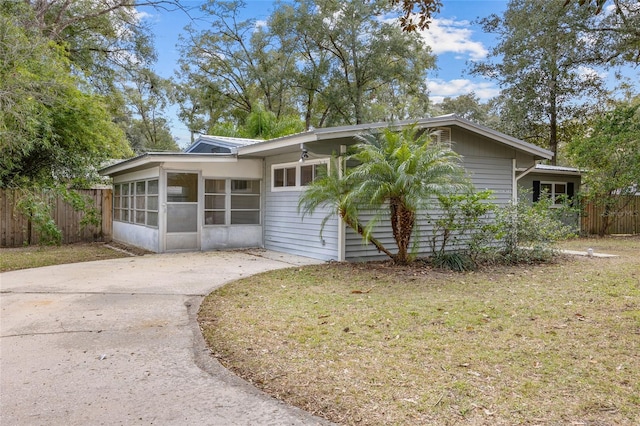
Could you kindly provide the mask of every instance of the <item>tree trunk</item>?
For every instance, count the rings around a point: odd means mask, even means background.
[[[415,213],[406,207],[405,203],[400,199],[390,199],[391,220],[393,235],[398,247],[398,252],[394,259],[397,264],[405,264],[409,263],[409,245],[415,221]]]

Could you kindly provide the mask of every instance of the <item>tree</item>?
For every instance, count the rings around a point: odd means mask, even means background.
[[[30,12],[22,6],[16,5],[13,9],[3,7],[0,20],[0,187],[30,186],[34,184],[53,185],[59,182],[78,184],[95,176],[98,166],[106,159],[130,154],[123,134],[113,122],[101,97],[91,92],[83,81],[71,73],[71,65],[64,51],[57,45],[42,37],[36,29],[21,25]]]
[[[329,207],[329,213],[323,218],[322,228],[331,217],[337,214],[345,224],[357,232],[366,241],[374,245],[378,250],[393,259],[394,255],[378,240],[372,235],[371,230],[365,228],[366,224],[362,223],[359,218],[360,206],[365,200],[358,199],[359,194],[353,190],[352,182],[343,175],[341,170],[342,166],[338,161],[334,161],[326,175],[320,177],[307,186],[299,201],[299,208],[303,213],[303,217],[308,214],[313,214],[319,207]]]
[[[620,103],[611,110],[594,119],[590,124],[586,135],[573,139],[568,147],[569,154],[573,161],[581,168],[585,170],[584,182],[586,190],[585,194],[591,201],[605,207],[605,213],[602,227],[599,231],[600,235],[605,235],[610,224],[610,216],[627,207],[619,201],[626,196],[635,195],[640,189],[640,98],[636,98],[632,103]]]
[[[533,0],[511,0],[503,17],[493,15],[482,20],[485,31],[498,34],[499,42],[490,55],[500,59],[495,62],[477,63],[471,71],[497,80],[503,88],[500,97],[502,130],[517,137],[548,148],[554,153],[553,161],[555,165],[559,144],[566,143],[569,138],[568,131],[572,122],[593,113],[606,95],[601,77],[594,71],[584,68],[590,64],[591,46],[587,34],[581,30],[586,22],[593,18],[589,10],[572,3],[564,9],[562,2],[541,2]]]
[[[431,197],[466,185],[459,156],[447,146],[434,142],[433,134],[412,126],[399,131],[388,128],[378,134],[358,135],[360,143],[355,146],[355,153],[348,158],[359,163],[342,177],[336,176],[315,181],[301,197],[300,205],[305,213],[312,213],[318,206],[333,206],[333,213],[345,219],[345,223],[399,264],[411,262],[410,243],[415,230],[416,216],[419,210],[428,208],[430,202],[438,202]],[[398,251],[393,255],[373,237],[374,228],[388,217]],[[359,212],[371,211],[376,214],[367,224],[359,222]]]
[[[594,45],[596,53],[593,58],[593,62],[605,65],[613,65],[630,63],[636,65],[640,64],[640,4],[634,0],[613,0],[611,9],[593,24],[586,28],[594,39]],[[597,9],[599,14],[602,9],[605,1],[598,0]]]
[[[370,4],[355,0],[344,2],[334,1],[298,0],[292,3],[280,3],[265,25],[258,25],[252,20],[240,20],[239,15],[243,2],[210,2],[203,9],[215,19],[206,31],[192,32],[182,48],[185,59],[181,64],[181,77],[187,86],[199,89],[182,98],[181,114],[189,121],[189,127],[203,126],[209,129],[224,121],[232,121],[236,127],[242,127],[255,104],[260,103],[278,118],[295,114],[303,114],[306,128],[359,123],[367,121],[404,119],[417,108],[424,112],[428,106],[425,82],[426,70],[434,66],[434,58],[416,34],[402,33],[395,23],[379,18],[391,12],[387,0],[377,0]]]
[[[152,151],[178,151],[179,149],[171,134],[167,121],[163,116],[162,111],[166,108],[171,87],[169,81],[162,78],[149,69],[143,69],[131,75],[130,80],[124,83],[123,91],[128,107],[130,117],[125,120],[124,127],[131,147],[138,153]]]
[[[73,69],[73,73],[81,77],[92,91],[101,94],[109,112],[115,120],[125,124],[131,121],[129,117],[132,106],[123,100],[132,100],[124,94],[133,85],[149,80],[150,69],[156,58],[151,32],[145,24],[143,8],[187,11],[178,0],[122,0],[104,1],[82,0],[25,0],[21,2],[2,2],[2,7],[8,9],[19,3],[32,12],[28,15],[23,15],[18,24],[25,28],[30,28],[41,36],[54,42],[63,50]],[[160,109],[155,108],[153,119],[146,117],[138,117],[146,126],[145,139],[153,138],[153,132],[163,133],[156,124],[166,120]],[[145,92],[145,100],[150,103],[152,96],[159,97],[159,90]],[[132,133],[132,129],[126,129],[127,137]],[[132,140],[132,146],[140,142]]]
[[[331,1],[315,2],[316,8],[307,8],[314,13],[309,19],[310,23],[304,30],[322,52],[326,52],[330,58],[327,89],[322,93],[330,107],[330,116],[327,121],[327,125],[348,124],[358,124],[376,119],[407,119],[400,108],[384,109],[382,115],[375,112],[385,101],[385,96],[393,94],[400,90],[405,94],[425,93],[426,71],[436,65],[429,50],[415,34],[403,34],[392,19],[388,21],[377,18],[391,12],[385,0],[368,2],[354,0],[346,2]]]
[[[475,93],[471,92],[472,93],[460,95],[455,98],[444,98],[442,102],[434,107],[438,114],[455,114],[466,119],[473,121],[479,124],[486,125],[490,127],[489,122],[498,119],[491,114],[491,106],[485,103],[483,104]]]
[[[440,11],[442,4],[442,0],[389,0],[390,4],[395,6],[401,3],[401,8],[403,15],[400,19],[400,23],[403,30],[408,32],[428,29],[434,15]],[[599,14],[608,0],[577,0],[578,4],[590,8],[593,6],[593,13]],[[572,4],[575,0],[565,0],[564,6],[566,7]]]

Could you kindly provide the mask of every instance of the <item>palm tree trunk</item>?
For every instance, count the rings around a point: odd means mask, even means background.
[[[396,263],[403,264],[409,263],[409,245],[415,221],[415,212],[407,208],[404,202],[400,199],[392,199],[390,202],[391,220],[393,235],[398,247],[398,252],[394,259]]]

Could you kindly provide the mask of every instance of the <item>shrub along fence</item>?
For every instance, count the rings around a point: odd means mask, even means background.
[[[640,196],[626,196],[619,198],[617,207],[605,212],[604,206],[600,206],[591,201],[585,202],[581,222],[581,230],[583,234],[600,234],[602,229],[606,226],[606,234],[636,234],[640,233]]]
[[[76,191],[81,195],[93,200],[93,207],[98,212],[97,216],[100,221],[98,225],[89,224],[85,226],[82,221],[86,213],[75,211],[72,206],[59,196],[52,196],[50,200],[52,211],[52,216],[58,228],[62,233],[62,240],[63,244],[82,242],[110,241],[112,233],[112,219],[111,215],[112,195],[112,189],[91,189]],[[17,247],[40,243],[40,235],[29,219],[22,214],[16,205],[20,194],[15,190],[0,189],[0,247]]]

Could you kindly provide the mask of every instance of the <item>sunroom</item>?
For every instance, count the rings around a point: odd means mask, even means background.
[[[113,239],[157,252],[206,250],[262,246],[262,188],[263,166],[259,159],[240,159],[231,155],[181,153],[149,153],[106,168],[100,172],[113,177]]]

